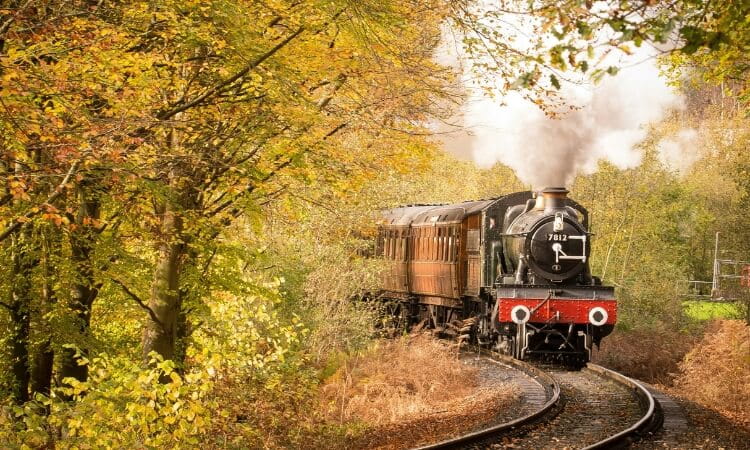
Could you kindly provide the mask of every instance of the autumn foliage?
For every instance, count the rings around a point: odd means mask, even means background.
[[[441,389],[461,395],[476,385],[471,371],[456,365],[449,351],[433,341],[396,342],[378,348],[399,363],[383,371],[386,359],[356,357],[372,344],[373,311],[348,301],[377,278],[378,264],[363,257],[370,249],[375,210],[407,202],[460,201],[526,189],[505,166],[482,170],[437,151],[429,123],[447,119],[463,93],[456,90],[454,71],[434,59],[445,25],[465,31],[480,23],[471,2],[440,0],[295,1],[217,0],[8,0],[0,6],[0,447],[78,448],[95,447],[296,447],[344,439],[364,421],[383,423],[442,406]],[[579,178],[573,191],[589,205],[598,235],[593,265],[623,293],[622,323],[680,315],[672,287],[688,273],[705,274],[700,258],[717,217],[729,222],[735,249],[747,242],[748,166],[742,152],[749,137],[739,131],[724,140],[723,125],[711,128],[721,158],[707,153],[701,163],[724,176],[720,184],[694,173],[686,183],[660,165],[652,147],[641,168],[624,171],[605,165],[597,175]],[[467,38],[466,49],[485,53],[480,69],[507,76],[498,84],[546,93],[550,88],[539,83],[539,67],[566,68],[561,48],[548,55],[522,55],[505,46],[507,36],[490,33],[490,44]],[[341,354],[341,368],[323,389],[324,408],[318,402],[325,371]],[[744,56],[728,53],[730,67]]]
[[[0,7],[0,174],[0,270],[1,344],[2,437],[19,446],[107,445],[119,436],[121,445],[160,447],[170,443],[188,446],[206,438],[208,428],[223,424],[215,399],[225,399],[223,387],[239,379],[243,397],[269,399],[286,390],[282,385],[304,365],[312,346],[304,346],[302,316],[314,308],[300,306],[302,296],[267,259],[272,242],[266,219],[274,213],[283,215],[306,200],[319,204],[347,198],[384,171],[413,168],[432,147],[421,133],[426,120],[441,114],[439,102],[448,97],[452,72],[431,59],[446,11],[446,2],[260,2],[240,0],[99,2],[95,1],[5,1]],[[263,422],[255,419],[247,426],[221,427],[214,435],[252,442]],[[291,391],[303,398],[315,384],[314,376]],[[293,267],[288,274],[302,277],[306,268]],[[328,197],[314,200],[307,189]],[[232,415],[228,423],[248,423]],[[281,434],[295,433],[291,424]]]
[[[739,320],[723,320],[715,324],[708,331],[702,341],[689,352],[681,364],[679,373],[675,380],[675,392],[684,397],[714,409],[729,416],[746,426],[750,425],[750,326]]]

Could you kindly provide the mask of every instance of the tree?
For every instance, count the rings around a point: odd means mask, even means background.
[[[607,74],[615,75],[619,64],[604,56],[614,51],[626,55],[633,54],[633,46],[640,47],[645,43],[655,48],[655,52],[664,55],[674,80],[681,81],[686,69],[694,70],[705,80],[718,84],[733,84],[739,97],[746,103],[748,98],[747,51],[750,41],[750,29],[746,18],[750,11],[747,2],[718,2],[683,0],[664,2],[648,0],[603,2],[584,0],[556,0],[526,1],[503,1],[497,4],[462,2],[456,3],[453,16],[462,31],[467,49],[477,61],[474,66],[481,72],[499,72],[502,76],[501,90],[522,88],[544,108],[554,108],[561,80],[574,77],[573,72],[584,73],[596,81]]]
[[[278,2],[272,5],[242,0],[95,3],[84,1],[13,2],[2,12],[2,84],[3,170],[8,180],[0,197],[0,239],[9,254],[29,247],[30,264],[17,264],[5,274],[32,284],[42,269],[58,278],[44,289],[47,301],[32,308],[41,320],[35,325],[27,313],[13,316],[20,333],[48,333],[52,340],[45,345],[60,353],[59,375],[84,381],[88,375],[85,363],[92,341],[88,333],[95,301],[101,291],[114,288],[148,314],[142,340],[144,357],[153,351],[168,359],[183,360],[186,338],[197,324],[188,317],[210,291],[205,279],[226,229],[245,215],[259,214],[261,205],[287,194],[291,180],[323,179],[343,193],[355,180],[374,176],[382,166],[401,162],[391,152],[437,110],[435,100],[445,95],[451,73],[430,60],[440,35],[438,26],[448,10],[441,1],[416,1],[408,4],[375,2]],[[19,359],[19,384],[28,385],[29,357]],[[60,316],[65,316],[63,328],[44,325],[42,318]],[[150,281],[134,276],[134,263],[151,270]],[[42,246],[42,231],[53,234],[54,249]],[[7,305],[9,310],[29,308],[31,299]],[[18,246],[27,232],[31,246]],[[9,280],[5,286],[25,286]]]

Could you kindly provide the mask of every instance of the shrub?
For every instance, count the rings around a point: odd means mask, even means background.
[[[446,404],[471,393],[478,384],[477,369],[460,364],[457,352],[446,343],[421,335],[413,335],[390,341],[381,342],[364,354],[347,360],[321,388],[329,420],[338,422],[363,421],[373,425],[394,422],[421,414],[442,409]]]
[[[58,389],[49,397],[37,395],[35,400],[19,407],[6,402],[0,415],[0,442],[11,448],[20,448],[53,446],[57,448],[158,448],[167,447],[187,448],[196,445],[210,423],[212,411],[216,406],[207,395],[212,389],[212,371],[208,369],[193,371],[182,376],[177,373],[172,362],[154,359],[151,369],[144,369],[123,358],[112,358],[107,355],[101,355],[91,361],[89,381],[83,382],[67,378],[68,387]],[[62,397],[71,398],[66,402]]]
[[[678,369],[678,364],[696,341],[696,337],[687,331],[676,331],[673,327],[663,324],[659,326],[626,330],[618,329],[603,340],[600,350],[594,353],[593,361],[597,363],[621,372],[629,376],[651,383],[667,385],[671,384],[672,376]]]
[[[680,372],[675,381],[675,390],[681,395],[725,414],[745,424],[750,426],[750,327],[741,320],[723,320],[718,322],[716,327],[708,332],[700,343],[687,354],[680,366]]]

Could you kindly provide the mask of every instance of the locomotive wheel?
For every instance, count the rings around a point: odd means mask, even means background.
[[[515,346],[515,340],[511,337],[503,339],[499,336],[495,348],[501,354],[508,356],[512,356],[514,354]]]

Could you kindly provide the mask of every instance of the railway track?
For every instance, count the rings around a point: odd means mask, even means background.
[[[468,448],[474,449],[506,447],[535,449],[546,448],[579,448],[592,449],[624,447],[659,428],[662,420],[661,410],[658,402],[643,385],[614,371],[592,364],[580,371],[570,371],[557,368],[542,368],[506,357],[493,354],[488,357],[500,364],[510,366],[531,376],[545,391],[544,401],[531,402],[533,406],[520,417],[420,448],[425,449]],[[534,386],[521,384],[525,397],[534,397]]]

